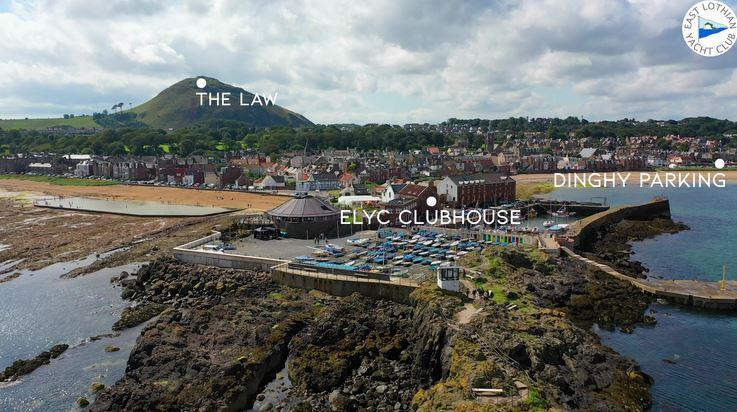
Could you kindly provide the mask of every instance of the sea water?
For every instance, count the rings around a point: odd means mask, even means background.
[[[60,277],[76,268],[86,266],[95,261],[95,255],[82,260],[55,264],[36,271],[20,271],[21,277],[0,284],[0,371],[17,360],[32,358],[56,344],[66,343],[71,347],[59,357],[16,382],[0,384],[0,411],[55,410],[71,410],[79,396],[86,396],[91,400],[89,387],[92,382],[101,382],[109,386],[122,377],[129,354],[140,331],[140,327],[125,331],[119,336],[90,341],[90,337],[112,333],[111,327],[128,303],[120,298],[120,289],[112,286],[109,279],[124,271],[135,272],[139,265],[128,265],[106,269],[75,278]],[[120,351],[108,353],[104,348],[109,345],[119,347]]]
[[[737,313],[703,311],[677,306],[654,304],[648,310],[659,321],[655,327],[639,327],[631,334],[594,329],[601,337],[603,343],[636,360],[655,382],[652,388],[653,411],[700,411],[737,410]],[[672,279],[694,279],[714,281],[722,278],[722,265],[726,263],[731,270],[731,279],[737,279],[737,185],[729,184],[724,188],[693,188],[653,189],[636,187],[597,189],[559,189],[548,195],[549,198],[588,201],[596,197],[605,197],[610,205],[643,203],[660,194],[669,198],[673,219],[687,224],[692,229],[672,235],[665,235],[633,244],[634,259],[641,261],[650,271],[649,275]]]

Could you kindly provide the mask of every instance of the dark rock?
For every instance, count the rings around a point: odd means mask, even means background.
[[[168,260],[158,260],[140,269],[134,284],[124,289],[141,301],[137,307],[153,306],[157,309],[145,312],[157,313],[164,308],[157,319],[145,327],[130,356],[125,375],[117,384],[101,393],[92,406],[92,410],[241,410],[250,408],[268,379],[282,368],[292,336],[304,327],[304,321],[310,317],[314,303],[309,295],[301,291],[286,289],[271,282],[267,274],[257,272],[196,266]],[[221,290],[194,287],[204,279],[222,284]],[[283,302],[269,299],[268,294],[282,292],[286,297]]]
[[[145,303],[137,306],[125,308],[121,314],[121,319],[115,322],[112,327],[113,330],[121,330],[136,326],[149,320],[158,315],[168,307],[166,305],[157,303]]]
[[[67,350],[69,346],[65,344],[54,345],[50,350],[41,353],[34,358],[25,360],[18,360],[4,370],[0,375],[0,381],[13,381],[24,375],[31,373],[39,367],[46,364],[50,363],[50,360],[59,357],[63,352]]]
[[[643,318],[643,323],[647,325],[653,326],[657,324],[657,319],[653,318],[655,317],[645,315]]]

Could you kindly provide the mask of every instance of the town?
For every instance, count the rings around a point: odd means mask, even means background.
[[[108,150],[101,144],[95,148],[63,153],[32,150],[44,147],[22,146],[17,142],[25,137],[32,142],[44,139],[61,141],[77,135],[89,137],[90,131],[64,127],[30,132],[9,131],[4,155],[0,160],[0,173],[54,175],[117,180],[123,182],[198,188],[326,192],[333,195],[378,197],[384,204],[406,196],[417,198],[427,196],[417,189],[395,186],[410,183],[426,187],[432,182],[445,193],[447,200],[459,205],[498,204],[512,200],[514,191],[501,192],[477,190],[482,186],[499,187],[500,177],[539,173],[648,171],[663,168],[711,167],[716,159],[723,159],[728,166],[737,160],[733,133],[723,133],[719,136],[643,135],[624,137],[605,137],[597,124],[576,123],[578,130],[565,133],[560,119],[520,119],[529,125],[524,129],[539,129],[547,131],[522,131],[510,121],[449,120],[440,124],[407,124],[403,126],[351,125],[320,126],[317,137],[309,137],[309,131],[275,128],[248,134],[239,143],[234,130],[223,131],[220,137],[207,136],[214,146],[207,149],[202,143],[185,138],[173,138],[176,143],[167,142],[167,136],[155,135],[151,145],[146,145],[149,139],[134,137],[121,149],[117,145]],[[383,148],[368,147],[362,142],[342,148],[333,139],[336,134],[348,143],[357,132],[423,137],[432,144],[407,146],[388,136]],[[652,129],[669,129],[669,122],[636,122],[624,119],[622,127],[636,127],[646,123]],[[167,133],[185,133],[188,128]],[[278,136],[280,145],[271,144]],[[466,189],[457,192],[458,184]],[[492,128],[501,125],[509,129]]]

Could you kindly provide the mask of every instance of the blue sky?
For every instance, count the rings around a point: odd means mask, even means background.
[[[278,93],[278,103],[320,123],[437,122],[450,118],[528,116],[583,116],[589,119],[670,118],[703,115],[737,120],[737,48],[717,58],[704,58],[689,51],[681,37],[680,23],[694,0],[540,0],[532,1],[378,0],[370,2],[307,0],[246,1],[238,0],[200,1],[119,0],[97,1],[68,0],[0,1],[0,118],[59,116],[64,113],[89,113],[108,108],[119,101],[141,104],[169,85],[188,76],[208,75],[255,92]]]

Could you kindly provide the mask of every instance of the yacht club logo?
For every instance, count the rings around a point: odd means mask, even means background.
[[[709,57],[716,57],[728,51],[737,39],[737,18],[731,8],[719,1],[703,1],[696,4],[687,11],[684,17],[682,27],[682,34],[685,42],[692,51],[702,56]]]

